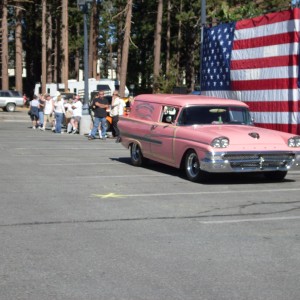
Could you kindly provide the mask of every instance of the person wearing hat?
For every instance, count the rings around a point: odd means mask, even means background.
[[[53,100],[50,95],[46,93],[45,95],[44,93],[44,101],[45,99],[44,106],[44,119],[43,126],[41,130],[45,131],[47,124],[48,121],[51,125],[53,128],[54,122],[53,111],[54,109]]]

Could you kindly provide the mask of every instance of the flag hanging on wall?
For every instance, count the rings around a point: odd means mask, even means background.
[[[300,112],[299,89],[300,85],[299,68],[300,16],[300,9],[296,8],[291,10],[268,14],[260,17],[220,25],[204,29],[201,81],[201,89],[203,95],[242,100],[249,106],[256,125],[267,128],[293,133],[300,134]]]

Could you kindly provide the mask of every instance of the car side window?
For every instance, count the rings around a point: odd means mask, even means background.
[[[178,125],[184,126],[185,125],[193,125],[216,124],[248,124],[252,125],[252,121],[249,112],[246,108],[235,107],[217,106],[189,106],[191,107],[186,107],[182,109],[181,113],[178,119]]]
[[[162,109],[162,113],[161,122],[166,123],[170,123],[174,122],[177,116],[178,112],[178,108],[177,108],[173,106],[163,106]]]
[[[225,118],[227,118],[227,116],[223,113],[226,113],[226,110],[222,109],[220,112],[220,109],[215,109],[211,107],[201,106],[191,106],[193,107],[188,107],[184,108],[180,116],[178,121],[178,125],[195,125],[212,124],[216,122],[224,122]]]
[[[0,94],[1,97],[9,97],[10,95],[8,92],[2,91]]]
[[[187,107],[183,109],[178,121],[178,125],[188,125],[201,124],[205,124],[207,121],[208,114],[206,109],[202,107]]]
[[[187,110],[185,109],[183,109],[178,120],[178,125],[187,125]]]

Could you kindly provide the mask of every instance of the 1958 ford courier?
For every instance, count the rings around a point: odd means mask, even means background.
[[[121,135],[120,139],[123,146],[130,149],[131,161],[134,166],[141,166],[147,158],[177,168],[183,168],[188,179],[192,181],[199,181],[207,179],[208,175],[212,173],[229,173],[262,172],[266,178],[276,181],[283,180],[289,170],[300,166],[300,137],[287,133],[255,127],[246,104],[240,101],[193,95],[144,94],[136,97],[129,116],[121,118],[118,124]]]

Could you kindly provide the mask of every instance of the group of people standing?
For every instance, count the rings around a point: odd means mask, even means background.
[[[76,95],[71,99],[65,101],[58,91],[54,98],[47,94],[36,96],[36,94],[30,102],[30,109],[29,113],[32,121],[32,128],[35,129],[39,128],[40,130],[44,131],[50,122],[52,131],[56,133],[63,133],[62,128],[63,121],[67,128],[67,133],[79,133],[79,125],[82,115],[82,111],[83,105],[78,95]],[[116,138],[116,142],[118,142],[120,133],[118,127],[119,116],[123,115],[126,104],[124,100],[120,98],[117,89],[113,92],[111,104],[105,96],[104,91],[99,91],[97,95],[91,102],[90,107],[92,117],[91,130],[88,136],[89,141],[96,139],[96,135],[99,134],[100,139],[105,140],[107,135],[107,115],[111,116],[112,124],[112,135]]]
[[[52,131],[56,133],[62,133],[62,124],[64,119],[67,126],[70,122],[70,126],[68,126],[68,133],[77,133],[79,124],[82,114],[82,104],[80,100],[80,97],[76,95],[71,101],[66,102],[58,91],[54,98],[47,94],[36,96],[35,94],[30,102],[30,107],[29,114],[31,118],[32,122],[32,128],[35,129],[39,128],[40,130],[45,131],[47,124],[50,123]],[[69,117],[67,119],[67,112],[69,113]]]
[[[117,90],[114,90],[112,97],[112,101],[110,105],[109,105],[108,101],[105,97],[104,91],[99,91],[97,96],[93,100],[90,106],[93,113],[93,126],[91,131],[88,137],[89,140],[94,140],[96,137],[98,131],[99,133],[100,139],[105,140],[106,138],[106,123],[107,111],[109,111],[109,115],[112,119],[112,131],[113,137],[115,137],[117,142],[119,138],[120,133],[118,127],[119,116],[124,114],[124,108],[126,105],[123,99],[119,97],[119,94]]]

